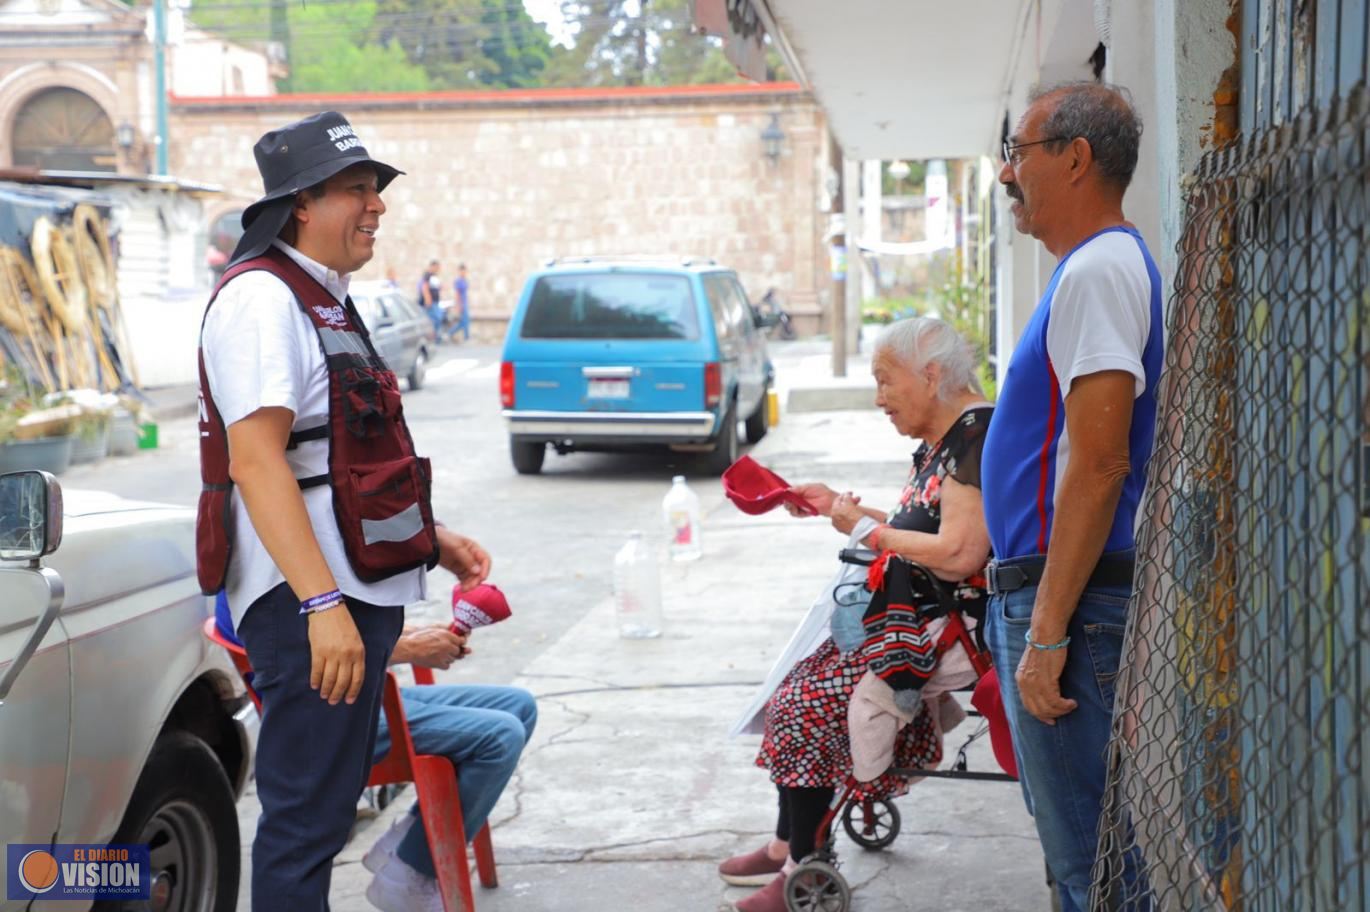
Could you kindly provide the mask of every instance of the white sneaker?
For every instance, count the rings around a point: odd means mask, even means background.
[[[413,814],[409,812],[393,824],[364,855],[362,862],[365,868],[373,874],[382,870],[393,856],[399,844],[416,820]]]
[[[444,912],[442,900],[436,879],[424,876],[395,857],[374,875],[365,895],[373,906],[385,912]]]

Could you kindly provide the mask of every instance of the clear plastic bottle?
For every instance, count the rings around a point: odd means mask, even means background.
[[[662,614],[659,572],[655,555],[640,531],[632,531],[628,540],[615,556],[613,582],[616,619],[621,637],[633,639],[658,637],[662,631]]]
[[[702,556],[700,537],[700,502],[698,496],[688,487],[684,476],[674,476],[672,485],[662,503],[663,516],[668,528],[668,551],[674,561],[688,561],[697,559]]]

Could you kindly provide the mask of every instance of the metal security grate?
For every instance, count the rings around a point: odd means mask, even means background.
[[[1168,348],[1148,491],[1138,535],[1138,573],[1119,683],[1093,908],[1270,912],[1341,912],[1370,908],[1370,482],[1370,236],[1370,117],[1363,89],[1343,100],[1207,155],[1194,176],[1168,323]]]

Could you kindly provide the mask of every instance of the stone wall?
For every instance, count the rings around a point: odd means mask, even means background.
[[[498,339],[529,271],[556,256],[664,253],[712,257],[738,271],[753,301],[774,285],[807,332],[820,329],[819,303],[827,298],[826,257],[818,208],[826,132],[819,106],[795,85],[331,97],[179,100],[171,108],[171,167],[177,177],[220,184],[231,193],[205,210],[208,221],[255,198],[261,189],[250,149],[265,130],[329,107],[346,113],[371,154],[408,172],[389,187],[376,258],[358,277],[381,278],[392,268],[403,288],[411,291],[428,260],[440,259],[448,294],[459,261],[469,265],[474,326],[484,339]],[[785,136],[777,162],[767,159],[760,136],[774,113]]]

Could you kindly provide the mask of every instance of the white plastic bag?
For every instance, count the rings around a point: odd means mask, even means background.
[[[839,568],[836,574],[820,593],[780,654],[763,683],[729,732],[729,738],[742,734],[759,734],[764,732],[764,713],[766,704],[795,665],[811,655],[828,639],[832,614],[836,606],[835,595],[841,586],[854,582],[863,582],[869,570],[866,566],[839,562]],[[852,550],[861,547],[861,541],[878,523],[863,517],[849,537],[846,547]]]

